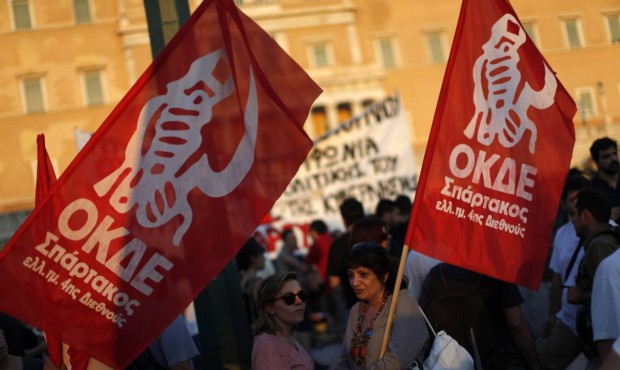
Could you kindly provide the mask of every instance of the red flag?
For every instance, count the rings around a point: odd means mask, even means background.
[[[45,137],[42,133],[37,136],[37,171],[35,193],[35,208],[39,206],[54,185],[57,181],[56,175],[45,146]],[[60,368],[63,360],[63,345],[61,339],[47,333],[45,333],[45,339],[49,356],[54,365]],[[70,358],[71,370],[82,370],[87,368],[88,362],[88,357],[77,353]],[[71,325],[71,323],[66,324]]]
[[[576,106],[547,63],[525,32],[507,0],[464,0],[424,160],[407,238],[408,245],[425,254],[456,265],[507,281],[534,288],[540,285],[552,228],[565,176],[568,170],[575,138],[572,119],[576,111]]]
[[[43,134],[39,134],[37,137],[37,169],[35,193],[35,207],[37,207],[43,200],[55,183],[56,183],[57,179],[55,172],[45,146],[45,138]]]
[[[209,0],[203,2],[67,168],[50,195],[31,215],[0,255],[0,291],[11,298],[0,301],[0,309],[42,328],[77,350],[115,368],[123,368],[155,338],[221,270],[265,216],[306,157],[312,143],[303,130],[305,118],[320,89],[295,62],[290,59],[265,31],[237,9],[232,0]]]
[[[45,146],[45,137],[42,133],[37,136],[37,167],[35,193],[35,209],[43,201],[57,180],[55,172]],[[61,341],[54,337],[46,334],[47,351],[52,362],[58,367],[60,367],[62,359],[62,345]]]

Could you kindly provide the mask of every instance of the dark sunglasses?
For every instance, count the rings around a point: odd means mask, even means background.
[[[286,305],[293,305],[295,302],[295,297],[299,297],[302,303],[306,301],[308,297],[308,293],[304,291],[299,291],[299,292],[295,294],[290,292],[285,294],[278,298],[275,298],[274,301],[281,299],[283,300]]]
[[[355,243],[352,247],[352,249],[357,250],[364,250],[369,251],[373,250],[377,248],[381,248],[382,247],[378,244],[374,242],[357,242],[359,243]]]

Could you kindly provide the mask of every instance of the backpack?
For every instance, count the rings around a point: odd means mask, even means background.
[[[419,307],[420,311],[426,322],[428,330],[432,333],[433,338],[430,350],[422,362],[415,360],[408,370],[474,370],[474,361],[468,351],[455,340],[443,331],[437,333],[431,325],[427,317],[421,307]]]
[[[591,301],[589,300],[579,308],[576,318],[576,328],[583,345],[584,353],[588,359],[599,357],[598,348],[593,339],[593,327],[591,313]],[[620,227],[611,227],[611,228],[600,233],[590,238],[589,241],[601,235],[610,234],[614,236],[617,242],[620,242]],[[574,261],[572,259],[570,267]]]
[[[581,340],[584,355],[589,359],[599,357],[598,348],[593,339],[593,327],[591,313],[591,301],[588,301],[579,308],[576,317],[576,327],[578,335]]]
[[[475,285],[468,283],[448,279],[444,276],[441,263],[436,269],[431,270],[429,277],[433,293],[433,297],[425,311],[432,326],[438,331],[444,331],[464,347],[474,357],[477,368],[481,366],[486,370],[505,368],[506,353],[499,335],[500,329],[492,321],[484,299],[484,293],[479,286],[482,279],[482,274]]]

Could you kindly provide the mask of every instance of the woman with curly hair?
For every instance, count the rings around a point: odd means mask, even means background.
[[[374,242],[362,242],[354,245],[345,260],[348,270],[349,282],[359,300],[351,309],[343,343],[343,349],[336,369],[383,369],[387,370],[408,369],[416,358],[421,360],[429,335],[417,301],[406,292],[406,285],[398,292],[394,292],[396,269],[385,248]],[[387,324],[388,313],[395,293],[398,297],[389,342],[385,354],[381,358],[380,351]]]

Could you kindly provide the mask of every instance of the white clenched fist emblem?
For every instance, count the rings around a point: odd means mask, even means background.
[[[168,84],[165,94],[154,97],[145,104],[141,111],[137,128],[126,147],[124,163],[93,187],[100,197],[111,192],[110,204],[118,213],[125,213],[137,205],[136,218],[140,225],[147,228],[155,228],[163,225],[180,214],[184,220],[173,236],[173,243],[178,246],[192,222],[192,210],[187,198],[191,189],[198,188],[206,195],[212,197],[223,197],[237,187],[253,165],[258,123],[258,101],[253,73],[250,67],[249,93],[245,109],[244,120],[245,133],[239,143],[231,161],[222,171],[216,172],[211,168],[206,153],[180,174],[188,159],[199,150],[202,144],[201,128],[211,122],[213,107],[233,93],[236,88],[231,75],[222,83],[212,74],[220,62],[228,63],[225,51],[221,49],[195,60],[183,77]]]
[[[474,101],[476,112],[463,133],[472,140],[477,129],[477,140],[484,145],[491,145],[496,138],[504,148],[511,148],[521,141],[526,131],[530,131],[529,149],[530,153],[535,153],[535,147],[537,136],[537,129],[535,123],[528,118],[527,111],[532,106],[538,109],[546,109],[554,103],[554,98],[557,86],[557,81],[552,71],[545,64],[544,88],[539,91],[534,91],[528,82],[522,82],[522,77],[517,65],[520,59],[518,49],[526,40],[526,33],[513,15],[506,14],[493,25],[491,38],[483,45],[483,53],[476,61],[474,65],[473,74],[475,84],[474,93]]]

